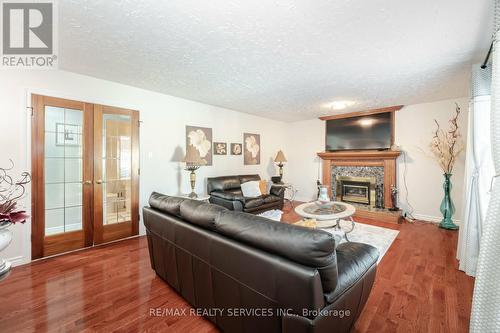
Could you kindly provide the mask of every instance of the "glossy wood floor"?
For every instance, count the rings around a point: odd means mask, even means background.
[[[213,332],[218,331],[211,323],[199,317],[181,314],[182,310],[189,311],[189,305],[162,281],[150,268],[146,237],[141,237],[87,250],[76,252],[14,268],[10,276],[0,283],[0,332]],[[438,229],[435,225],[418,222],[414,224],[392,225],[378,225],[398,229],[400,233],[380,264],[373,290],[366,306],[355,327],[355,332],[466,332],[468,327],[473,284],[473,279],[458,271],[455,256],[457,233]],[[151,308],[179,309],[179,313],[166,316],[151,316]],[[286,222],[298,221],[299,217],[289,211],[283,216]]]

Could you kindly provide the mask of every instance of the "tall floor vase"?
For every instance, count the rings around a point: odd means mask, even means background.
[[[451,230],[457,230],[458,226],[452,222],[452,217],[455,212],[455,207],[451,198],[451,191],[452,187],[451,178],[452,174],[446,173],[444,175],[443,191],[444,189],[444,197],[441,203],[440,210],[443,216],[443,218],[439,226],[441,228]]]
[[[0,221],[0,252],[4,250],[10,243],[12,239],[12,232],[8,229],[11,225],[11,223],[10,222]],[[0,257],[0,280],[1,280],[7,276],[11,268],[11,264],[10,262],[5,260]]]

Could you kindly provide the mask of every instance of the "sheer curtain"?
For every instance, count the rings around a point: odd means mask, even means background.
[[[490,195],[490,181],[494,173],[491,151],[490,123],[491,97],[491,67],[482,70],[478,64],[472,67],[471,99],[468,126],[464,199],[465,206],[461,220],[461,227],[459,231],[459,237],[457,255],[459,261],[459,269],[471,276],[475,276],[479,251],[479,245]]]
[[[500,180],[497,176],[492,187],[491,196],[483,229],[482,237],[480,243],[480,247],[473,298],[470,331],[475,333],[490,332],[500,332]],[[499,35],[497,32],[494,38],[495,42],[493,54],[492,81],[491,134],[492,152],[496,176],[500,175],[500,51],[498,41]],[[499,1],[497,0],[495,10],[495,31],[498,32],[500,15],[500,10]]]

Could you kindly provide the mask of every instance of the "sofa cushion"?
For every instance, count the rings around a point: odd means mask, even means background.
[[[249,214],[230,211],[224,211],[217,215],[215,221],[216,231],[228,237],[248,244],[255,247],[284,257],[301,264],[313,267],[317,267],[320,275],[324,291],[329,292],[335,289],[337,281],[337,266],[335,250],[335,241],[332,235],[322,230],[315,230],[299,227],[284,223],[277,223],[265,218]]]
[[[243,195],[240,190],[232,190],[228,191],[214,191],[210,193],[210,195],[219,198],[232,201],[236,201],[237,200],[243,202],[245,201]]]
[[[251,175],[240,175],[239,178],[240,184],[243,183],[250,181],[260,181],[261,179],[259,175],[255,174]]]
[[[243,194],[244,198],[245,197],[253,198],[260,197],[262,194],[260,190],[260,186],[258,181],[247,181],[249,182],[242,183],[241,186],[241,190]]]
[[[149,202],[150,207],[179,217],[180,215],[180,207],[181,203],[188,199],[184,198],[176,197],[164,195],[156,192],[153,192],[150,197]]]
[[[239,176],[225,176],[221,177],[217,177],[209,178],[207,180],[207,189],[209,194],[213,191],[224,191],[234,189],[240,189],[240,180]]]
[[[226,211],[227,209],[223,207],[195,200],[186,200],[180,204],[180,216],[185,220],[190,223],[198,225],[204,228],[213,230],[215,227],[215,219],[218,214],[222,211]]]
[[[337,250],[338,280],[336,289],[329,293],[325,294],[325,298],[328,303],[332,303],[352,286],[374,265],[376,265],[379,255],[379,251],[374,247],[368,244],[352,242],[349,242],[338,245]]]
[[[274,195],[264,195],[262,196],[264,203],[269,203],[276,202],[281,200],[281,198]]]
[[[244,208],[249,209],[255,208],[262,205],[264,202],[263,198],[261,197],[256,197],[254,198],[245,198]]]

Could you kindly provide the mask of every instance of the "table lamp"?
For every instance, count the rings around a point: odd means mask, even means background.
[[[185,170],[190,172],[190,180],[192,192],[189,195],[190,198],[196,198],[198,197],[195,191],[196,176],[195,171],[205,164],[201,158],[199,153],[195,147],[191,145],[187,145],[186,154],[183,160],[185,164]]]
[[[287,159],[286,159],[282,150],[279,150],[274,160],[277,164],[279,168],[279,173],[281,178],[283,178],[283,167],[285,162],[287,162]]]

